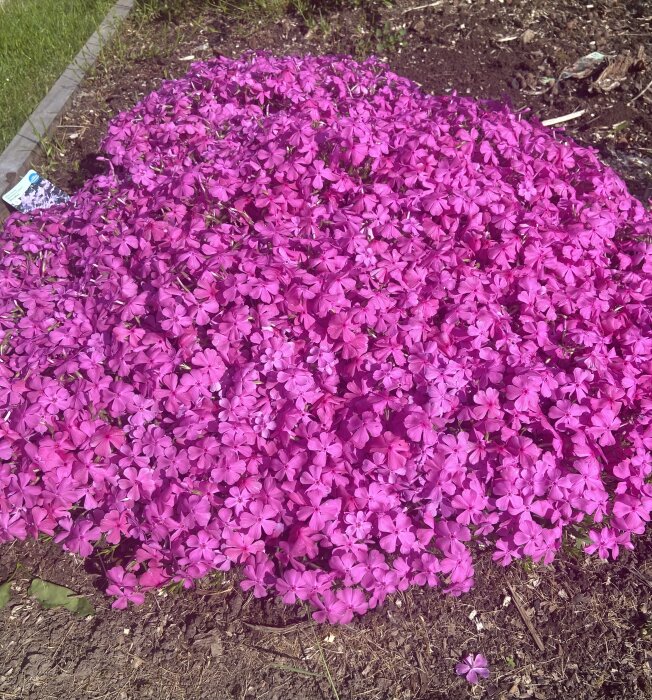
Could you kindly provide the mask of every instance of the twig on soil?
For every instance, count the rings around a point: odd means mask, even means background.
[[[311,626],[312,635],[319,653],[320,659],[326,675],[327,680],[333,695],[334,700],[340,700],[340,698],[331,673],[321,644],[318,636],[315,632],[314,627]],[[303,606],[304,610],[308,610],[306,605],[304,602]]]
[[[276,649],[272,649],[261,646],[255,644],[243,643],[246,648],[252,649],[260,653],[270,654],[271,656],[284,658],[290,660],[294,662],[303,663],[302,659],[296,656],[280,651]]]
[[[541,122],[543,126],[550,126],[554,125],[575,119],[580,117],[587,111],[584,109],[578,111],[561,116],[545,120]]]
[[[495,676],[493,681],[500,681],[501,679],[508,678],[524,673],[531,669],[533,669],[550,664],[560,659],[563,659],[563,655],[558,655],[552,658],[539,661],[535,663],[531,663],[521,667],[518,667],[508,672]]]
[[[178,673],[172,671],[157,664],[156,669],[175,677],[176,678],[178,677]],[[139,659],[140,661],[145,662],[142,658],[135,654],[129,651],[125,651],[126,655],[134,659],[135,660]]]
[[[429,8],[438,6],[442,4],[442,0],[438,0],[438,1],[410,8],[403,10],[402,14],[406,14],[410,12],[416,11]]]
[[[511,584],[507,583],[507,586],[511,594],[512,598],[517,610],[540,651],[544,651],[545,649],[544,644],[539,634],[534,626],[517,593]]]
[[[627,103],[628,106],[630,106],[637,100],[645,94],[652,86],[652,79],[638,94]]]
[[[273,668],[288,672],[311,677],[320,678],[321,674],[294,667],[285,666],[280,664],[271,664],[270,668]]]
[[[312,622],[308,620],[284,626],[274,626],[251,623],[242,620],[242,624],[249,629],[262,632],[280,634],[287,634],[296,631],[300,629],[312,626]]]
[[[317,646],[326,675],[329,684],[335,700],[340,700],[339,695],[335,686],[331,672],[327,662],[320,642],[315,634],[315,639]]]
[[[74,623],[71,623],[63,636],[63,637],[51,657],[54,662],[61,648],[68,637],[74,626]],[[58,665],[58,662],[55,663]]]
[[[652,581],[645,576],[639,571],[635,567],[628,566],[627,569],[638,579],[652,589]]]

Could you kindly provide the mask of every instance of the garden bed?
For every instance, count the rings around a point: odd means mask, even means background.
[[[475,579],[483,584],[460,599],[451,601],[436,591],[410,591],[397,595],[383,607],[344,629],[313,625],[304,610],[244,595],[229,577],[213,576],[193,591],[151,595],[142,607],[123,612],[110,611],[108,601],[94,587],[104,574],[101,556],[81,562],[48,543],[17,543],[0,548],[0,582],[14,571],[20,588],[2,613],[0,698],[82,697],[215,697],[221,687],[227,697],[278,698],[310,697],[415,698],[499,697],[646,698],[652,694],[648,613],[650,536],[639,539],[636,549],[609,566],[569,549],[549,568],[518,563],[503,571],[480,552]],[[63,187],[74,190],[101,166],[94,158],[108,118],[157,86],[161,78],[184,74],[191,59],[220,54],[236,55],[246,48],[288,52],[385,54],[393,68],[437,94],[451,89],[481,97],[509,97],[517,108],[528,106],[542,119],[587,109],[568,129],[577,140],[597,146],[604,158],[626,177],[637,196],[649,196],[650,102],[646,93],[634,100],[650,79],[648,73],[632,73],[622,87],[606,94],[589,91],[589,83],[570,79],[552,93],[543,79],[557,76],[580,56],[595,49],[615,54],[636,49],[649,24],[633,4],[626,14],[618,4],[598,3],[591,8],[575,3],[448,3],[411,11],[419,3],[347,3],[317,12],[307,3],[295,3],[284,11],[281,3],[261,0],[245,14],[230,4],[202,13],[199,4],[169,2],[142,9],[87,82],[38,167]],[[43,611],[23,594],[33,575],[66,585],[90,597],[98,614],[90,621],[73,620],[66,611]],[[492,678],[473,692],[453,671],[461,654],[480,652],[490,659]],[[544,646],[542,651],[514,605],[515,591]]]

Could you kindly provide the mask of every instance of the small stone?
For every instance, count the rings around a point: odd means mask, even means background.
[[[522,34],[520,38],[521,42],[526,45],[532,42],[536,37],[536,32],[530,29],[526,29]]]

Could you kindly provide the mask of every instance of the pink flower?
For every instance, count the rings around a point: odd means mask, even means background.
[[[227,535],[224,549],[224,553],[230,560],[241,563],[247,560],[250,556],[262,552],[264,544],[261,540],[257,540],[252,534],[248,533],[233,532]]]
[[[267,535],[277,532],[277,521],[278,511],[270,505],[265,505],[258,501],[254,501],[249,506],[249,510],[242,513],[240,517],[240,522],[243,527],[248,528],[250,535],[257,539],[261,538],[263,532]]]
[[[501,415],[499,397],[498,391],[492,388],[488,388],[487,390],[478,392],[474,397],[474,401],[478,406],[474,410],[474,414],[476,418],[481,419],[485,418],[489,419],[493,419],[497,418]]]
[[[506,394],[508,399],[514,401],[515,408],[519,411],[524,412],[535,409],[538,405],[538,399],[540,384],[537,378],[529,375],[514,377],[511,384],[507,388]]]
[[[362,615],[368,610],[369,606],[367,599],[360,589],[350,588],[345,588],[336,592],[336,599],[330,608],[329,619],[330,623],[349,624],[355,615]]]
[[[433,428],[432,421],[424,410],[419,409],[410,413],[405,419],[405,426],[408,437],[416,442],[422,442],[427,445],[432,445],[436,443],[437,434]]]
[[[478,683],[481,679],[485,679],[489,677],[488,663],[487,658],[480,654],[475,655],[469,655],[456,665],[455,669],[457,674],[465,677],[468,682],[472,684]]]
[[[107,594],[117,597],[112,604],[113,609],[126,609],[129,602],[136,604],[140,604],[144,602],[144,595],[136,590],[134,590],[137,586],[137,577],[132,573],[126,573],[121,566],[115,566],[107,571],[107,578],[110,583],[107,589]]]
[[[111,453],[113,449],[118,448],[125,442],[125,434],[120,428],[106,426],[99,429],[93,436],[90,441],[91,448],[92,446],[96,454],[103,457],[108,457]]]
[[[610,408],[605,407],[597,414],[591,417],[591,422],[593,427],[589,429],[590,433],[597,441],[601,445],[606,446],[615,444],[615,439],[612,433],[620,427],[621,422],[617,417],[617,412]]]
[[[580,424],[579,420],[582,415],[588,412],[588,407],[573,404],[565,399],[557,402],[554,406],[550,408],[549,413],[550,417],[556,420],[556,428],[561,429],[567,428],[574,430],[578,428]]]
[[[320,436],[309,439],[307,445],[308,449],[314,452],[314,461],[316,465],[324,466],[328,457],[335,459],[341,456],[342,452],[342,446],[333,434],[323,432],[318,435]]]

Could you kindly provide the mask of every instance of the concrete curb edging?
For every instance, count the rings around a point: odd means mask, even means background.
[[[34,153],[42,138],[49,133],[70,102],[87,72],[96,61],[103,46],[112,38],[121,22],[126,18],[133,8],[135,0],[117,0],[100,25],[64,71],[0,156],[0,196],[4,194],[27,170]],[[9,214],[4,206],[0,210],[0,222]]]

